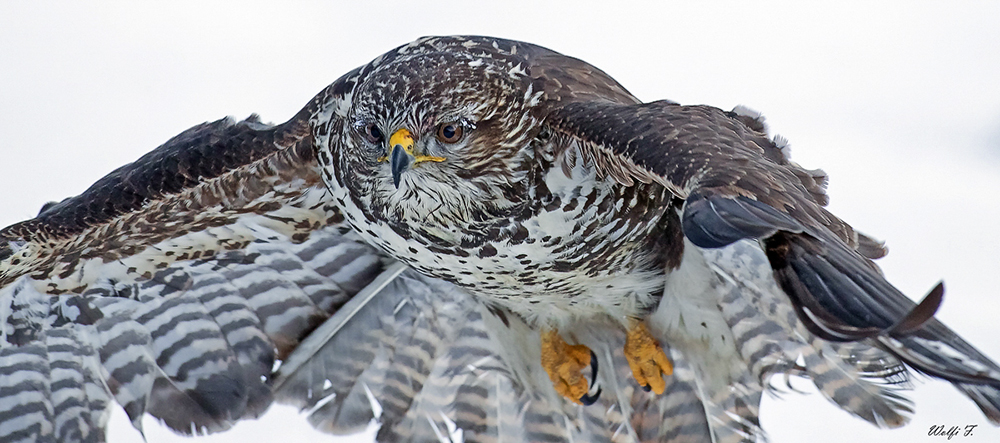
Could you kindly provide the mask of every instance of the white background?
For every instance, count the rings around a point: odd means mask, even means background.
[[[599,2],[540,5],[535,2],[486,4],[353,2],[345,5],[287,2],[272,5],[175,1],[151,7],[114,3],[92,8],[66,2],[3,2],[0,12],[0,227],[33,216],[43,203],[79,193],[99,177],[145,153],[191,125],[229,115],[243,118],[256,111],[266,121],[283,122],[338,76],[396,46],[428,34],[484,34],[534,42],[600,66],[645,101],[667,98],[687,104],[711,104],[728,110],[741,103],[763,112],[773,131],[791,139],[794,160],[809,168],[822,167],[831,175],[832,210],[863,231],[888,240],[892,253],[880,262],[890,280],[912,297],[920,297],[940,279],[947,281],[946,300],[937,316],[994,359],[1000,359],[1000,306],[997,301],[1000,266],[1000,2],[799,2],[783,4],[705,3],[698,6]],[[989,425],[974,405],[945,383],[922,379],[914,395],[917,411],[912,425],[886,432],[846,415],[817,394],[790,393],[763,401],[762,422],[774,442],[943,441],[926,435],[930,425],[980,425],[972,436],[957,441],[1000,441],[1000,430]],[[322,441],[293,410],[276,407],[260,421],[243,423],[226,433],[197,441]],[[141,441],[117,411],[109,439],[113,442]],[[146,435],[151,443],[179,440],[147,416]],[[797,379],[796,387],[807,389],[810,383]]]

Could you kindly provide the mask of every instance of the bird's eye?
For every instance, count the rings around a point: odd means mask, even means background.
[[[441,142],[451,144],[455,143],[461,140],[464,134],[464,128],[462,124],[457,122],[449,122],[439,125],[437,133],[437,137]]]
[[[373,122],[364,126],[362,131],[369,142],[374,143],[380,143],[385,139],[383,134]]]

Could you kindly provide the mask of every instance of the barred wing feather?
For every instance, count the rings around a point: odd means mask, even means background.
[[[573,334],[594,349],[599,361],[599,382],[605,391],[598,403],[589,407],[574,406],[555,393],[539,362],[540,344],[537,332],[515,316],[485,306],[455,286],[406,270],[393,280],[372,285],[373,293],[364,295],[364,304],[347,310],[354,315],[336,315],[314,333],[330,340],[306,340],[279,370],[275,394],[278,401],[289,403],[309,412],[309,421],[319,429],[340,435],[364,429],[374,418],[380,423],[378,441],[599,441],[614,442],[639,441],[711,441],[703,405],[695,393],[693,374],[683,366],[683,357],[677,358],[680,367],[663,397],[644,392],[630,382],[630,369],[621,352],[625,337],[618,329],[582,324]],[[299,363],[298,353],[310,356]]]
[[[574,333],[599,354],[599,382],[607,391],[599,404],[585,409],[570,405],[553,391],[540,365],[538,332],[515,316],[489,308],[458,288],[405,269],[363,242],[348,228],[320,182],[306,122],[315,103],[285,124],[270,127],[252,118],[241,123],[226,119],[193,127],[134,163],[113,172],[79,196],[46,206],[38,217],[0,230],[0,435],[2,441],[104,442],[110,407],[117,402],[141,432],[141,418],[148,413],[181,435],[223,431],[239,420],[259,416],[276,400],[308,409],[311,424],[330,433],[350,433],[366,427],[375,418],[381,425],[378,440],[553,441],[710,441],[708,425],[694,376],[677,353],[678,371],[664,397],[636,390],[621,352],[622,332],[585,324]],[[326,325],[302,343],[325,320]]]
[[[871,311],[889,315],[910,310],[868,260],[885,254],[880,246],[824,211],[823,173],[794,169],[766,136],[751,130],[737,114],[661,102],[639,105],[609,77],[604,86],[615,101],[591,100],[604,75],[573,60],[569,70],[582,83],[558,82],[567,100],[547,120],[556,137],[573,137],[592,161],[624,184],[657,181],[685,200],[685,253],[681,266],[698,267],[678,274],[700,280],[664,296],[650,323],[675,366],[662,396],[638,390],[622,352],[625,334],[615,325],[581,322],[559,331],[594,351],[599,369],[593,384],[603,392],[596,404],[582,408],[557,395],[541,365],[539,332],[514,314],[486,304],[453,285],[417,274],[360,240],[325,190],[313,138],[336,133],[353,122],[342,121],[353,86],[387,59],[381,57],[332,83],[289,121],[272,127],[253,117],[241,122],[226,119],[193,127],[133,163],[113,171],[79,196],[46,206],[36,218],[0,230],[0,442],[104,442],[109,408],[117,402],[141,431],[141,418],[148,413],[181,435],[223,431],[239,420],[260,416],[275,400],[304,409],[312,426],[333,434],[351,434],[377,422],[379,441],[702,442],[747,442],[767,439],[758,421],[759,402],[774,374],[807,375],[827,398],[848,412],[883,427],[904,425],[911,407],[896,391],[907,381],[903,362],[933,375],[946,375],[995,422],[999,416],[995,365],[936,322],[929,322],[924,335],[860,338],[855,342],[833,342],[803,321],[794,304],[805,300],[822,307],[850,297],[805,291],[790,299],[774,279],[818,276],[839,284],[847,274],[863,276],[876,290],[863,293],[869,304],[846,313],[840,321]],[[645,144],[673,141],[680,131],[663,132],[671,122],[744,142],[736,157],[779,162],[804,205],[777,205],[786,194],[762,187],[758,196],[773,196],[773,206],[748,198],[722,195],[683,176],[693,163]],[[715,322],[723,347],[710,346],[717,338],[671,333],[681,324],[678,313]],[[782,274],[756,241],[787,239],[788,262],[812,268]],[[807,253],[807,228],[840,242],[827,255]],[[689,154],[717,148],[716,137],[696,138]],[[965,353],[928,362],[925,358],[934,347]],[[664,139],[631,136],[656,126]],[[533,72],[558,74],[559,66],[539,65]],[[637,124],[635,131],[614,131],[623,120]],[[845,268],[833,269],[816,260],[827,257]],[[788,206],[805,210],[791,215],[774,208]],[[744,180],[724,170],[717,180]],[[546,51],[539,60],[562,57]]]

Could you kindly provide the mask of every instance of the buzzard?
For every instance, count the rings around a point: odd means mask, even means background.
[[[36,217],[0,230],[0,438],[4,441],[102,441],[112,400],[123,407],[137,428],[146,412],[184,434],[222,431],[239,419],[256,417],[276,400],[308,410],[311,424],[330,433],[352,433],[378,419],[378,440],[557,441],[753,441],[763,438],[757,408],[773,374],[803,375],[840,408],[881,427],[905,425],[911,405],[900,393],[912,370],[949,381],[978,405],[990,422],[1000,424],[1000,368],[933,317],[944,293],[940,284],[916,304],[886,281],[874,262],[887,250],[824,209],[826,175],[790,162],[782,141],[768,136],[761,116],[741,107],[731,112],[664,101],[642,103],[606,74],[585,62],[531,44],[488,37],[427,37],[395,49],[333,82],[287,122],[277,125],[225,119],[192,127],[148,154],[108,174],[80,195],[44,206]]]

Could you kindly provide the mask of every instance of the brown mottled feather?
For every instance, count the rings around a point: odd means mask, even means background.
[[[81,195],[45,207],[36,218],[0,230],[0,298],[5,309],[0,374],[18,384],[0,395],[2,436],[99,442],[111,399],[123,405],[135,424],[148,411],[179,432],[220,430],[263,411],[274,397],[310,410],[312,424],[331,432],[352,432],[380,418],[379,439],[421,441],[453,436],[457,424],[467,439],[493,441],[505,437],[535,441],[749,441],[764,437],[756,415],[768,376],[778,372],[809,374],[823,394],[846,410],[879,425],[902,425],[909,406],[896,394],[868,382],[906,378],[903,363],[954,382],[995,422],[1000,421],[999,368],[933,318],[941,292],[915,312],[869,260],[885,255],[885,248],[826,211],[826,174],[790,163],[784,143],[770,138],[760,115],[662,101],[643,104],[601,69],[535,45],[486,37],[429,37],[395,49],[336,80],[286,123],[269,127],[253,117],[238,124],[228,119],[196,126],[105,177]],[[417,204],[388,214],[385,200],[362,200],[379,194],[376,174],[358,175],[352,166],[376,164],[384,146],[356,146],[359,106],[391,116],[442,101],[449,106],[480,105],[493,113],[469,126],[467,158],[475,167],[443,174],[421,192],[486,179],[469,188],[498,201],[464,200],[457,207],[488,206],[461,220]],[[706,303],[710,321],[723,321],[722,347],[706,349],[697,334],[662,343],[677,367],[663,396],[639,392],[630,380],[619,327],[595,306],[578,307],[575,297],[593,296],[592,278],[626,277],[624,286],[601,285],[595,305],[615,290],[638,318],[664,299],[695,314]],[[533,312],[584,312],[562,331],[595,350],[605,393],[596,407],[575,408],[554,392],[540,365],[537,323],[484,294],[505,289]],[[685,223],[697,203],[708,221],[726,243],[692,246],[694,235]],[[676,294],[664,289],[667,276],[705,285],[704,293]],[[830,343],[836,330],[885,332],[845,344]],[[434,109],[421,109],[392,124],[433,125]],[[453,286],[432,276],[456,279],[455,268],[480,279]],[[332,313],[322,336],[302,337]],[[546,231],[572,223],[576,228],[552,238]],[[70,394],[93,396],[65,410]],[[415,268],[405,271],[384,254],[406,261]],[[832,293],[820,293],[812,277],[830,285]],[[935,359],[941,346],[960,356]],[[515,257],[514,246],[535,244]],[[403,231],[405,243],[386,240]],[[275,373],[276,357],[289,364]],[[576,218],[552,222],[551,214]]]
[[[640,181],[645,181],[650,174],[682,198],[687,198],[695,189],[704,195],[745,196],[787,213],[796,219],[825,227],[847,244],[854,246],[857,242],[851,227],[821,207],[826,202],[821,183],[814,174],[784,159],[776,145],[765,134],[751,129],[733,115],[709,106],[683,106],[670,102],[656,102],[630,106],[596,102],[566,103],[555,109],[546,121],[553,128],[579,140],[583,146],[597,152],[591,155],[608,157],[606,171],[627,171]]]

